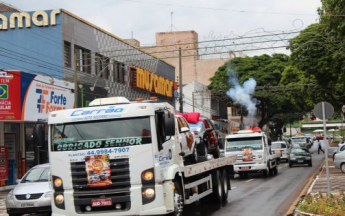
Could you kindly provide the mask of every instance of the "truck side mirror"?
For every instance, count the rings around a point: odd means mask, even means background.
[[[189,130],[189,128],[187,127],[182,127],[181,129],[181,133],[188,132]]]
[[[163,124],[164,128],[165,136],[174,136],[175,134],[175,118],[174,114],[169,113],[165,113],[163,116],[164,120],[164,126]]]

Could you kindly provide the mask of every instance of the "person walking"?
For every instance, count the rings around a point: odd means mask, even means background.
[[[324,154],[324,152],[321,145],[321,141],[319,139],[318,142],[318,154],[320,153],[320,149]]]

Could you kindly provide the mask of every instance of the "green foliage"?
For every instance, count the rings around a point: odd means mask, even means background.
[[[317,194],[313,195],[310,194],[305,197],[304,201],[299,204],[298,209],[298,210],[309,213],[328,216],[345,216],[345,203],[344,192],[341,192],[340,194],[336,196],[332,194],[328,196],[324,196],[320,193],[315,193]]]

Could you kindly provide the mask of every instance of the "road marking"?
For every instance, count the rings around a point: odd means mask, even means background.
[[[246,181],[244,181],[248,183],[249,182],[253,181],[255,179],[251,179]]]

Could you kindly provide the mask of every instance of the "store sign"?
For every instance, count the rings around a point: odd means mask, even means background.
[[[173,97],[173,88],[174,82],[156,74],[147,70],[145,70],[141,68],[137,68],[133,70],[132,71],[132,72],[134,76],[134,82],[132,82],[132,86],[138,88],[154,93],[169,97]]]
[[[36,11],[32,14],[32,17],[29,13],[25,12],[20,12],[10,13],[12,14],[8,17],[3,14],[0,14],[0,30],[7,30],[8,28],[15,29],[17,26],[19,29],[24,28],[24,23],[26,28],[30,28],[32,23],[37,26],[39,26],[39,27],[52,25],[53,26],[57,24],[56,20],[56,16],[61,13],[61,9],[55,9],[50,12],[50,15],[46,12],[42,10]],[[50,23],[49,20],[49,15],[50,17]]]
[[[74,102],[74,94],[69,90],[73,88],[72,83],[64,82],[60,80],[55,80],[53,84],[47,84],[51,78],[45,76],[37,75],[30,85],[26,93],[24,100],[22,112],[22,119],[28,121],[37,121],[37,119],[47,119],[49,112],[60,110],[69,109],[73,108]]]
[[[8,180],[8,151],[8,147],[6,146],[0,146],[0,180]]]
[[[20,72],[18,72],[12,71],[11,73],[3,71],[0,71],[0,121],[7,120],[20,120],[21,116],[20,97]]]

